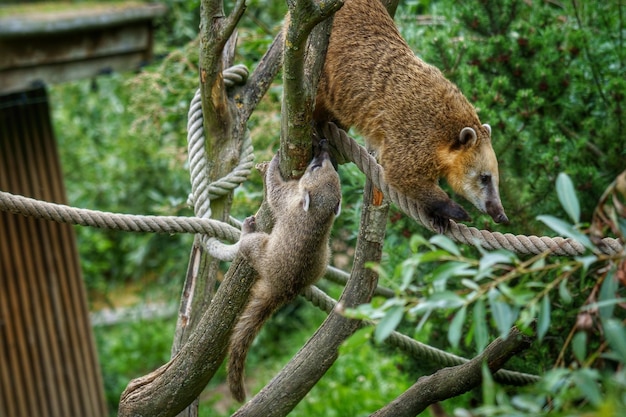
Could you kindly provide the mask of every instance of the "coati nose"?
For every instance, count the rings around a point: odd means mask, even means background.
[[[509,220],[505,213],[501,203],[487,202],[486,207],[487,214],[491,216],[495,223],[501,223],[508,224]]]
[[[498,215],[499,216],[493,217],[493,220],[497,223],[509,224],[509,220],[508,218],[504,212],[503,212]]]

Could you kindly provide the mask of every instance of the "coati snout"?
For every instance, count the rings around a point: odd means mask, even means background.
[[[499,174],[497,161],[491,143],[491,127],[481,123],[474,108],[455,85],[448,81],[439,70],[416,57],[398,31],[393,21],[379,0],[347,0],[335,16],[323,72],[318,87],[314,116],[315,122],[334,121],[346,128],[353,126],[364,136],[368,147],[377,151],[387,182],[405,194],[417,200],[429,216],[432,228],[438,232],[445,232],[450,219],[468,221],[471,217],[460,205],[449,198],[439,185],[440,178],[445,178],[452,188],[497,222],[509,221],[501,205],[498,189]]]
[[[499,186],[498,165],[496,156],[491,145],[491,127],[487,124],[483,124],[480,130],[482,134],[480,138],[474,128],[466,127],[461,130],[457,144],[450,149],[444,149],[440,151],[440,159],[445,165],[443,170],[448,173],[445,177],[453,190],[464,197],[483,213],[489,214],[496,223],[508,223],[508,219],[501,204],[498,190]],[[470,220],[469,216],[465,211],[465,218],[456,218],[451,215],[449,217],[456,220]],[[466,167],[462,170],[454,169],[458,167]]]

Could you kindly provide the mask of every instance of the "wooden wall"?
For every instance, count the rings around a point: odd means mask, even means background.
[[[0,417],[41,416],[81,416],[94,417],[107,416],[102,383],[90,325],[85,292],[77,256],[75,236],[72,226],[0,212]],[[50,119],[46,90],[40,89],[0,96],[0,190],[6,191],[48,201],[67,204],[61,169]]]

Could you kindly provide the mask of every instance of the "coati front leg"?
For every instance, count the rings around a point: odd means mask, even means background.
[[[432,228],[438,233],[443,233],[448,229],[450,219],[461,221],[467,221],[471,220],[470,216],[461,205],[451,199],[438,184],[438,177],[429,178],[425,176],[416,181],[416,178],[408,175],[407,162],[417,160],[414,158],[408,158],[398,161],[389,160],[385,161],[385,157],[389,158],[388,154],[383,154],[383,162],[390,168],[386,168],[384,174],[386,183],[394,185],[401,192],[417,201],[429,218]],[[426,167],[421,169],[422,172],[435,171],[432,168]]]

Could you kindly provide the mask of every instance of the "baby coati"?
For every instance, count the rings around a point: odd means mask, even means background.
[[[255,217],[249,217],[244,221],[240,243],[240,253],[253,267],[259,276],[252,288],[249,301],[233,330],[230,342],[228,368],[228,384],[233,397],[241,403],[246,398],[243,382],[244,365],[248,350],[263,324],[277,308],[292,300],[307,286],[311,285],[323,275],[328,264],[330,232],[334,219],[340,212],[341,194],[339,177],[330,160],[326,139],[322,140],[316,155],[299,181],[284,181],[279,170],[279,156],[275,155],[270,163],[265,176],[266,198],[275,221],[274,226],[270,234],[255,231]]]
[[[500,200],[498,188],[499,178],[497,160],[491,144],[491,130],[488,124],[481,124],[475,110],[456,86],[446,79],[439,70],[416,57],[400,34],[391,18],[379,0],[347,0],[335,16],[326,59],[318,89],[314,118],[317,122],[334,121],[346,129],[353,126],[365,137],[369,148],[377,152],[388,183],[419,202],[431,218],[433,228],[439,232],[445,231],[450,219],[466,221],[471,220],[467,212],[441,189],[438,182],[444,176],[452,189],[474,204],[480,211],[488,213],[496,223],[509,222]]]

